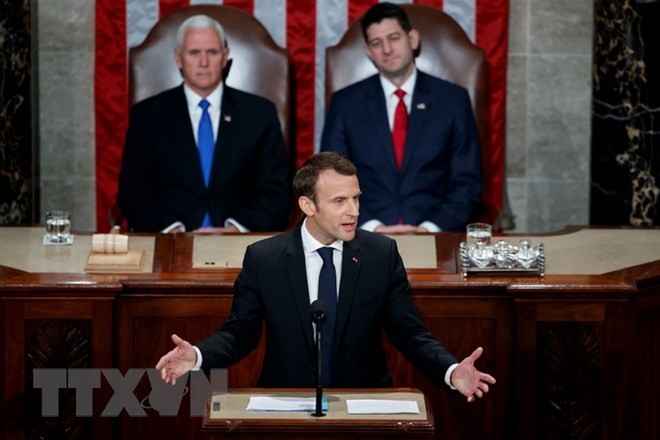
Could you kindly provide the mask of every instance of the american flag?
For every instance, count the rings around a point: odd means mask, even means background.
[[[362,15],[377,0],[96,0],[95,114],[96,126],[96,169],[97,229],[104,232],[109,226],[108,214],[115,201],[117,182],[129,110],[127,59],[128,49],[141,43],[151,28],[161,17],[182,7],[198,4],[222,4],[239,8],[254,15],[267,28],[275,42],[288,49],[297,85],[296,91],[295,138],[297,165],[301,163],[317,150],[324,119],[324,91],[325,49],[337,43],[350,24]],[[489,163],[483,164],[487,182],[494,183],[485,188],[484,200],[495,209],[502,207],[504,175],[504,143],[506,66],[509,0],[389,0],[395,3],[415,3],[442,9],[460,24],[472,41],[485,50],[488,64],[489,107],[488,114],[488,145],[483,146],[488,152]]]

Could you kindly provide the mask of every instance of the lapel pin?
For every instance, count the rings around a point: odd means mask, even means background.
[[[357,263],[358,261],[358,259],[354,257],[352,259],[353,262]]]
[[[230,123],[232,119],[230,115],[225,115],[224,117],[224,121],[228,123]]]
[[[419,110],[425,110],[426,106],[425,103],[418,103],[416,107]]]

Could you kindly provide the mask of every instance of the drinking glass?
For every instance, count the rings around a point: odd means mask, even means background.
[[[469,223],[466,228],[467,242],[468,248],[472,247],[475,248],[477,247],[477,243],[487,247],[491,245],[492,232],[492,228],[490,224],[484,223]]]
[[[46,212],[46,235],[45,242],[49,244],[69,244],[72,242],[70,214],[68,211],[57,210],[53,211]]]

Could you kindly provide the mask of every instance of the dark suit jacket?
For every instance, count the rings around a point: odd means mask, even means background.
[[[321,150],[341,152],[355,163],[362,192],[359,224],[375,219],[387,225],[398,223],[400,218],[406,224],[417,225],[424,221],[432,221],[444,231],[462,231],[479,206],[482,190],[481,156],[476,125],[467,91],[458,86],[418,71],[410,112],[408,132],[402,168],[400,172],[396,168],[384,94],[378,74],[345,88],[333,94],[327,114],[321,142]]]
[[[344,243],[342,268],[333,349],[334,387],[392,387],[382,343],[383,328],[394,345],[420,370],[437,383],[443,385],[445,372],[456,360],[425,327],[409,295],[409,284],[395,240],[365,231],[358,231],[355,239]],[[314,387],[316,383],[316,354],[300,228],[253,244],[247,248],[242,270],[237,279],[231,315],[217,334],[196,345],[202,351],[202,370],[228,367],[249,354],[257,345],[263,321],[266,327],[266,350],[258,386],[273,387]]]
[[[225,86],[223,94],[220,121],[209,188],[205,186],[197,149],[182,85],[136,104],[132,110],[123,157],[119,183],[118,202],[131,227],[137,231],[159,231],[177,221],[182,221],[188,230],[196,229],[201,225],[205,212],[209,212],[214,225],[223,226],[226,218],[233,218],[251,231],[276,231],[285,228],[290,204],[290,187],[288,165],[281,129],[274,105],[265,99]]]

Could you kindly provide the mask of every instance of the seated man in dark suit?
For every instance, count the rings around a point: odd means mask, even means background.
[[[199,15],[188,18],[178,29],[174,57],[183,77],[183,84],[140,102],[132,108],[119,181],[118,202],[130,226],[136,231],[188,231],[217,232],[276,231],[285,228],[289,209],[290,182],[283,136],[274,104],[267,100],[229,87],[223,83],[223,72],[229,56],[222,27],[210,17]]]
[[[466,89],[426,74],[415,67],[414,52],[420,47],[420,35],[412,27],[405,12],[400,6],[389,3],[377,3],[365,14],[361,23],[367,54],[380,73],[333,93],[326,118],[321,143],[321,150],[341,152],[355,163],[363,192],[360,228],[379,232],[414,232],[461,231],[474,215],[480,203],[482,190],[481,158],[476,125],[469,96]]]
[[[409,295],[409,282],[395,241],[385,236],[357,229],[361,193],[354,165],[338,153],[325,152],[313,156],[300,168],[294,179],[294,189],[301,209],[306,217],[301,227],[250,245],[246,251],[241,272],[237,278],[231,314],[218,332],[194,346],[176,335],[171,335],[176,347],[161,358],[156,366],[165,381],[174,383],[178,377],[193,369],[227,368],[249,354],[257,346],[263,323],[266,327],[266,349],[258,387],[314,387],[317,383],[317,362],[312,321],[310,317],[310,304],[322,298],[329,306],[322,341],[323,385],[337,387],[389,387],[393,385],[387,366],[382,340],[383,329],[392,343],[416,367],[439,385],[458,389],[470,401],[483,396],[495,382],[494,377],[476,370],[474,363],[484,350],[480,347],[459,363],[427,329]]]

